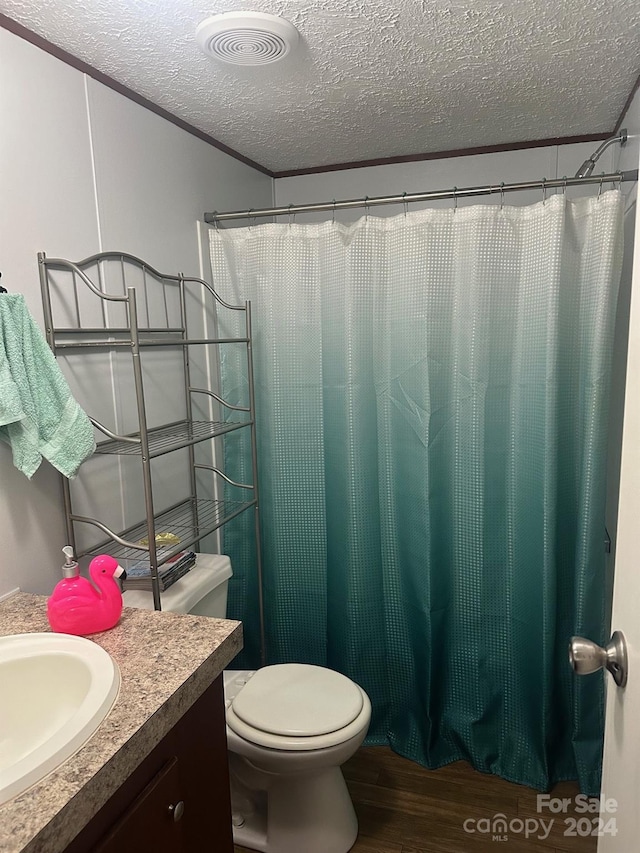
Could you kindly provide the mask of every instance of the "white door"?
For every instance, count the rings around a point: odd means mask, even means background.
[[[598,853],[632,853],[640,849],[640,216],[636,216],[635,257],[633,267],[627,376],[623,432],[619,511],[617,533],[612,630],[622,631],[626,637],[629,665],[628,683],[624,689],[617,688],[611,676],[606,675],[607,693],[604,760],[601,801],[602,829],[617,830],[616,834],[606,832],[598,840]],[[612,805],[611,800],[617,801],[617,806]]]

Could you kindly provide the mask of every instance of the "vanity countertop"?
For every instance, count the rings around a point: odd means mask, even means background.
[[[240,622],[124,607],[120,621],[114,629],[89,637],[111,654],[120,669],[121,687],[114,707],[93,736],[77,753],[38,783],[0,807],[0,850],[4,853],[59,853],[91,819],[125,780],[215,679],[242,648],[242,627]],[[46,597],[19,593],[0,603],[0,635],[51,631],[46,616]]]

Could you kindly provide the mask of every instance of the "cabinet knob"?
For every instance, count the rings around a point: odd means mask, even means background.
[[[180,821],[183,816],[184,812],[184,802],[181,800],[174,804],[171,804],[168,808],[169,814],[172,818],[174,822]]]

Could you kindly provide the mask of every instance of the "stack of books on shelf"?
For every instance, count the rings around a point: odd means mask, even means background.
[[[159,585],[161,591],[165,591],[181,577],[185,575],[196,563],[196,554],[191,551],[183,551],[174,556],[171,560],[158,567]],[[123,590],[152,590],[152,582],[149,556],[138,559],[128,560],[121,560],[120,563],[125,570],[127,576],[123,583]],[[162,559],[163,548],[159,548],[157,554],[158,561]]]

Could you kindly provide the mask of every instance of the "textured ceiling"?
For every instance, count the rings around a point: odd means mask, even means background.
[[[277,172],[345,162],[611,131],[639,73],[640,4],[633,0],[423,0],[195,0],[0,0],[1,12],[235,150]],[[272,66],[250,68],[223,64],[200,54],[194,40],[196,24],[213,13],[249,9],[283,15],[298,27],[302,38],[294,55]]]

